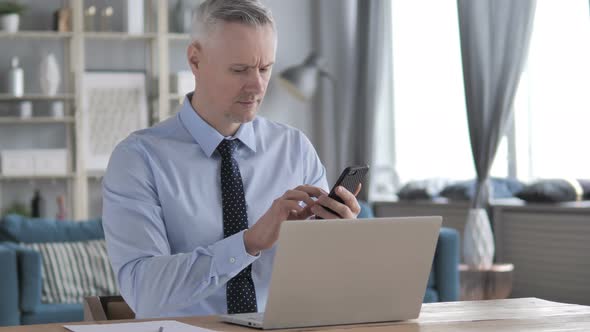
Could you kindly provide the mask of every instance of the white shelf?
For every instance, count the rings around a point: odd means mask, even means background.
[[[86,170],[86,156],[81,139],[88,129],[84,128],[84,113],[80,111],[82,107],[82,90],[81,84],[86,66],[86,52],[91,43],[103,42],[109,44],[132,42],[142,43],[146,46],[145,51],[149,54],[146,66],[146,77],[155,79],[155,97],[151,100],[155,119],[167,117],[175,101],[182,100],[184,96],[169,94],[169,74],[170,43],[187,43],[191,40],[189,34],[169,32],[169,0],[154,0],[146,1],[146,11],[155,14],[153,19],[146,20],[146,32],[142,34],[130,34],[120,31],[105,32],[91,31],[84,31],[84,0],[64,0],[62,4],[72,9],[71,24],[72,32],[40,31],[22,31],[15,33],[0,32],[0,43],[7,41],[20,42],[30,44],[51,42],[63,46],[63,72],[68,74],[63,79],[68,82],[69,92],[55,96],[48,96],[40,94],[30,94],[20,97],[0,93],[0,103],[5,104],[27,101],[65,101],[67,113],[72,115],[64,118],[36,117],[25,119],[17,117],[0,117],[0,130],[10,125],[62,124],[66,137],[66,147],[69,155],[68,164],[78,171],[59,176],[8,176],[0,174],[0,182],[17,181],[64,181],[68,183],[67,196],[71,198],[71,205],[74,219],[82,220],[88,218],[89,206],[89,185],[95,185],[100,182],[104,173]],[[109,55],[109,49],[101,50],[105,57]],[[44,12],[50,17],[51,11]],[[4,77],[0,74],[0,80]]]
[[[90,180],[100,180],[104,177],[105,173],[105,171],[88,171],[87,174],[87,178]]]
[[[24,101],[47,100],[74,100],[74,94],[60,94],[53,96],[46,95],[40,94],[28,94],[21,96],[16,96],[9,94],[4,93],[0,93],[0,101]]]
[[[149,40],[156,39],[157,35],[156,33],[132,34],[121,32],[85,32],[82,37],[89,39],[117,40]]]
[[[190,40],[190,34],[182,33],[168,33],[167,37],[171,40],[187,41]]]
[[[172,102],[176,102],[177,104],[182,105],[183,101],[184,101],[185,95],[174,94],[170,94],[169,96],[169,100]]]
[[[75,175],[74,173],[67,173],[69,174],[61,175],[25,175],[13,176],[1,175],[0,173],[0,181],[15,181],[42,180],[64,180],[73,179]]]
[[[20,32],[12,33],[4,32],[0,32],[0,38],[15,39],[64,39],[71,38],[74,34],[71,32],[66,32],[44,31],[18,31]]]
[[[9,117],[0,117],[0,124],[41,124],[64,123],[74,123],[74,117],[64,117],[60,118],[48,117],[33,117],[29,118]]]

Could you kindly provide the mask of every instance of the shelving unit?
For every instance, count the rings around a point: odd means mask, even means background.
[[[40,31],[20,31],[16,33],[0,32],[0,38],[5,39],[62,39],[71,38],[74,34],[70,32]]]
[[[75,117],[67,116],[62,118],[46,117],[33,117],[29,118],[9,117],[0,117],[0,124],[40,124],[63,123],[74,123],[75,119],[73,118]]]
[[[16,176],[10,176],[0,175],[0,181],[11,181],[34,180],[53,180],[72,179],[75,177],[75,173],[67,173],[69,174],[61,175],[38,175]]]
[[[130,34],[123,32],[92,32],[84,31],[84,0],[68,0],[68,4],[72,10],[72,32],[36,31],[22,31],[15,33],[0,32],[0,40],[21,40],[25,42],[37,39],[52,40],[64,43],[64,69],[63,86],[71,90],[67,93],[51,96],[46,96],[39,94],[28,94],[18,97],[0,93],[0,102],[5,103],[27,101],[65,101],[66,116],[62,118],[40,117],[25,118],[13,117],[0,117],[0,125],[49,124],[66,124],[65,128],[67,135],[66,147],[69,152],[69,163],[71,172],[63,176],[4,176],[0,174],[0,181],[54,180],[68,181],[68,195],[71,199],[72,214],[68,217],[78,220],[87,219],[89,210],[89,184],[101,180],[104,172],[86,171],[84,146],[80,140],[85,136],[83,125],[84,115],[81,111],[83,104],[81,86],[82,78],[87,67],[85,61],[86,44],[95,41],[109,42],[144,41],[150,61],[146,65],[146,81],[156,83],[156,92],[147,91],[151,98],[148,101],[149,112],[152,116],[152,123],[158,122],[170,116],[171,105],[174,101],[181,100],[184,96],[169,93],[169,84],[170,67],[169,60],[169,42],[181,42],[190,40],[190,35],[182,33],[169,33],[169,0],[145,0],[146,25],[144,34]],[[153,12],[156,17],[148,17]]]
[[[157,38],[157,33],[132,34],[116,32],[85,32],[83,35],[84,38],[89,39],[94,39],[117,40],[149,40]]]
[[[181,105],[184,99],[184,95],[176,94],[170,94],[169,98],[171,102],[176,102]]]
[[[54,96],[50,96],[39,94],[29,94],[21,96],[15,96],[8,94],[4,93],[0,93],[0,101],[16,101],[14,102],[23,101],[40,101],[45,100],[49,101],[56,100],[74,100],[74,94],[59,94]]]
[[[188,41],[190,40],[190,36],[189,34],[177,33],[169,33],[168,36],[169,40],[175,40]]]

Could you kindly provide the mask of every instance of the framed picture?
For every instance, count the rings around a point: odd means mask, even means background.
[[[148,115],[146,89],[146,77],[144,73],[130,72],[87,72],[83,74],[82,88],[82,105],[83,147],[85,155],[85,168],[89,171],[102,171],[106,169],[110,156],[116,145],[134,131],[148,127]]]

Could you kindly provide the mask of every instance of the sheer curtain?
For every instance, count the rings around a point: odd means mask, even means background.
[[[394,134],[394,162],[401,183],[411,180],[439,177],[454,179],[473,179],[475,175],[470,146],[465,103],[465,95],[463,82],[457,8],[457,2],[453,0],[392,0],[393,85],[394,107],[388,129]],[[491,175],[506,177],[508,173],[508,162],[507,143],[503,140],[498,150],[498,155],[491,171]],[[382,145],[377,155],[385,154],[389,151],[387,145]],[[380,135],[387,135],[387,130],[381,130]]]
[[[471,148],[476,169],[477,177],[476,191],[464,230],[463,245],[464,261],[471,266],[488,268],[492,265],[494,256],[494,241],[486,209],[489,203],[489,174],[502,136],[506,131],[512,115],[514,99],[527,58],[536,4],[536,0],[484,0],[478,1],[458,0],[458,7],[465,91]]]
[[[590,122],[590,29],[589,2],[585,0],[569,0],[567,1],[538,1],[530,46],[528,61],[515,101],[516,141],[517,147],[516,160],[518,177],[523,180],[533,180],[537,178],[590,178],[590,155],[587,151],[588,139],[587,129]]]
[[[377,113],[375,160],[372,169],[376,199],[391,199],[398,186],[410,180],[438,177],[457,179],[475,178],[475,171],[471,155],[465,108],[456,0],[391,0],[393,84],[392,91],[394,107]],[[490,174],[495,177],[516,176],[519,180],[528,181],[536,178],[567,177],[590,178],[590,154],[583,152],[588,138],[585,129],[590,121],[590,10],[588,0],[541,0],[537,4],[527,61],[514,102],[514,131],[509,142],[505,136],[501,141]]]
[[[384,108],[391,110],[389,102],[390,92],[387,84],[391,82],[389,76],[391,71],[387,69],[391,66],[390,23],[389,1],[375,0],[330,0],[316,2],[319,22],[318,50],[328,61],[328,71],[335,77],[336,95],[334,99],[331,98],[333,86],[324,80],[322,84],[320,106],[315,117],[318,132],[315,136],[320,138],[317,150],[327,169],[329,182],[333,184],[345,166],[364,164],[372,164],[375,143],[373,134],[375,130],[377,110]],[[367,199],[370,183],[365,180],[365,186],[359,197],[363,199]]]

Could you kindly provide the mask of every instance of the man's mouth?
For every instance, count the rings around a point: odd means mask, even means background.
[[[254,100],[251,100],[247,101],[238,101],[238,103],[245,105],[251,105],[256,103],[258,101]]]

